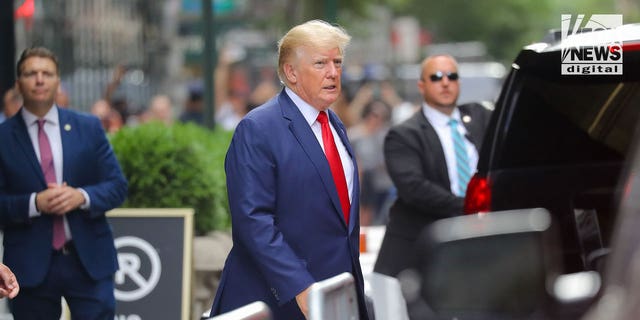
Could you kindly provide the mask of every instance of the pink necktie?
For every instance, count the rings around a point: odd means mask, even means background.
[[[321,125],[322,133],[322,138],[326,157],[329,163],[333,178],[337,189],[345,221],[348,226],[349,222],[350,208],[349,196],[344,171],[338,151],[331,131],[326,112],[323,111],[319,113],[317,120]]]
[[[41,159],[40,163],[45,179],[47,183],[57,183],[51,147],[48,137],[44,129],[45,120],[41,119],[37,120],[38,126],[38,138],[40,154]],[[66,242],[66,238],[64,228],[63,217],[59,215],[53,215],[53,248],[57,250],[63,247],[64,243]]]

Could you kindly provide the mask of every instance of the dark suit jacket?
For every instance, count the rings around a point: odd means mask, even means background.
[[[367,319],[364,303],[363,278],[359,261],[359,195],[357,171],[355,166],[349,225],[345,224],[338,196],[328,163],[321,147],[302,114],[283,90],[279,95],[249,113],[237,126],[225,162],[234,244],[226,262],[210,315],[217,315],[256,301],[263,301],[270,307],[275,319],[304,319],[295,300],[295,296],[313,283],[346,272],[352,273],[356,281],[362,319]],[[344,126],[333,112],[329,111],[329,118],[353,159],[353,152],[349,144]]]
[[[424,227],[436,220],[462,214],[463,198],[455,196],[451,191],[444,152],[437,134],[420,109],[410,118],[390,130],[385,139],[384,152],[387,169],[397,189],[398,196],[391,208],[385,236],[375,268],[376,272],[396,276],[398,272],[408,267],[409,258],[415,255],[412,245]],[[479,149],[482,143],[484,132],[490,117],[491,112],[478,104],[459,105],[461,117],[469,116],[471,121],[463,123],[469,134],[467,138]]]
[[[69,186],[83,188],[90,196],[90,210],[73,210],[66,215],[76,250],[84,268],[93,279],[100,279],[111,276],[117,269],[117,258],[111,229],[105,217],[105,212],[118,206],[124,201],[127,193],[127,184],[98,118],[64,109],[58,109],[63,156],[63,179]],[[2,140],[0,144],[0,223],[4,232],[4,263],[10,267],[23,287],[35,287],[42,282],[48,270],[52,253],[52,216],[45,214],[31,219],[28,215],[30,194],[46,189],[47,185],[20,110],[19,114],[0,124],[0,136]]]

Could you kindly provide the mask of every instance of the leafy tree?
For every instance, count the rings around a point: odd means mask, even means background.
[[[556,20],[560,20],[560,14],[583,14],[587,15],[596,14],[623,14],[623,24],[636,23],[640,22],[640,4],[635,0],[622,0],[612,1],[590,0],[574,0],[569,3],[562,1],[555,1],[553,8],[553,14]]]
[[[536,1],[524,0],[486,0],[480,1],[450,0],[445,2],[432,0],[410,0],[406,2],[393,1],[393,7],[397,15],[411,15],[417,17],[432,37],[432,42],[436,43],[466,41],[480,41],[486,44],[489,54],[495,58],[506,62],[512,60],[523,45],[540,40],[550,28],[556,27],[559,23],[554,24],[551,16],[552,8],[550,0],[540,0]]]

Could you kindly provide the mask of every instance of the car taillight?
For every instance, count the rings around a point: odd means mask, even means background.
[[[488,178],[475,174],[471,179],[468,185],[465,199],[463,212],[466,214],[473,214],[481,212],[489,212],[491,205],[491,191]]]

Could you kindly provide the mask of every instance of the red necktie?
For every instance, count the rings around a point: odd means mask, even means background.
[[[318,116],[317,121],[321,124],[323,145],[324,147],[324,151],[330,167],[335,185],[337,190],[346,224],[349,225],[349,219],[350,207],[349,196],[344,171],[339,154],[331,130],[326,112],[320,112]]]
[[[57,183],[56,178],[52,152],[49,140],[44,128],[45,120],[43,119],[37,120],[38,126],[38,138],[40,154],[41,159],[40,163],[45,179],[47,183]],[[57,250],[63,247],[66,239],[64,228],[63,217],[59,215],[53,215],[53,248]]]

